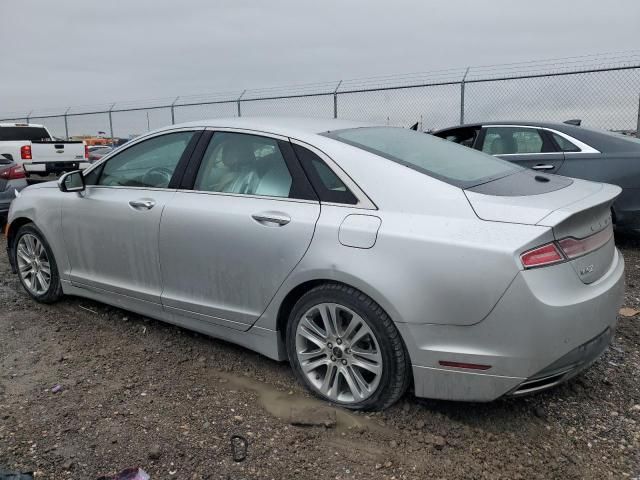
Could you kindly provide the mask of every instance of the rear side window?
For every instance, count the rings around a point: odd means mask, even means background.
[[[482,150],[482,151],[491,155],[520,154],[530,154],[547,152],[553,150],[545,141],[539,130],[534,128],[512,127],[487,127]]]
[[[46,129],[42,127],[0,127],[0,141],[31,141],[35,142],[40,141],[46,141],[51,139]]]
[[[458,187],[466,188],[509,175],[523,168],[516,165],[465,147],[443,140],[432,135],[396,127],[362,127],[328,132],[323,135],[372,153]]]
[[[357,199],[353,194],[340,179],[326,164],[323,160],[310,150],[299,145],[293,144],[294,150],[321,201],[325,202],[338,203],[353,205],[358,203]]]
[[[580,148],[578,147],[570,141],[554,132],[551,132],[552,137],[557,144],[561,151],[566,152],[581,152]]]

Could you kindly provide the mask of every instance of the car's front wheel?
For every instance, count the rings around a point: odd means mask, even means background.
[[[15,263],[20,281],[31,297],[40,302],[49,303],[57,301],[63,295],[59,274],[52,250],[40,230],[32,224],[27,224],[20,227],[15,238],[13,251]]]
[[[398,400],[406,390],[409,382],[410,367],[407,354],[400,335],[392,321],[380,306],[362,292],[342,284],[328,283],[314,288],[301,297],[292,310],[287,329],[287,343],[289,358],[297,377],[318,396],[347,408],[369,410],[384,409]]]

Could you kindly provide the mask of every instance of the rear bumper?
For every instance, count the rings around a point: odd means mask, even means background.
[[[422,397],[470,401],[489,401],[507,394],[523,394],[548,388],[564,381],[587,367],[605,351],[616,325],[618,308],[622,302],[624,293],[624,260],[616,249],[612,265],[603,277],[588,285],[581,282],[569,263],[543,268],[520,272],[490,314],[479,323],[467,326],[424,324],[397,324],[407,345],[412,362],[416,395]],[[441,367],[440,360],[491,366],[483,371]]]
[[[92,164],[86,159],[85,161],[73,161],[51,162],[24,162],[23,167],[28,174],[34,173],[42,175],[55,174],[77,170],[81,170],[86,168]]]
[[[621,194],[615,202],[613,206],[614,217],[616,228],[623,230],[640,230],[640,189],[632,188],[624,188]]]

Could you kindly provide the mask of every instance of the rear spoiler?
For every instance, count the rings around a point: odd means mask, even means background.
[[[566,236],[574,236],[579,232],[580,239],[608,226],[611,222],[611,206],[622,190],[619,186],[608,184],[602,184],[601,188],[596,192],[568,205],[558,208],[536,223],[537,225],[553,227],[556,238],[562,238]]]

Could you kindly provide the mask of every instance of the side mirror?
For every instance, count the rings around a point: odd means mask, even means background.
[[[76,170],[62,175],[58,181],[58,186],[61,192],[81,192],[85,190],[85,184],[83,175],[81,170]]]

